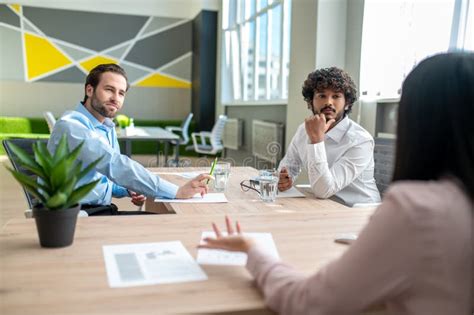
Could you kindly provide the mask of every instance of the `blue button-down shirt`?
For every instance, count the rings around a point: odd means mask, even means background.
[[[127,189],[143,194],[148,197],[153,197],[175,198],[178,186],[164,180],[146,170],[143,166],[124,155],[121,155],[114,124],[111,119],[107,118],[101,124],[80,102],[74,111],[68,111],[56,122],[48,143],[49,152],[54,152],[63,134],[67,134],[70,150],[85,141],[78,158],[85,166],[103,156],[103,158],[93,171],[88,174],[79,182],[77,186],[99,179],[101,180],[96,186],[80,203],[87,204],[107,205],[111,203],[112,196],[120,198],[128,195]]]

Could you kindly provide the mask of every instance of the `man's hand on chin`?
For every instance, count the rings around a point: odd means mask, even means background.
[[[305,120],[305,129],[308,136],[311,144],[315,144],[324,141],[324,135],[329,129],[335,121],[335,119],[331,119],[327,121],[325,115],[321,113],[307,118]]]

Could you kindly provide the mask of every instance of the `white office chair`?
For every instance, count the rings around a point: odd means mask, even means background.
[[[190,135],[192,136],[194,150],[198,153],[210,155],[214,155],[223,150],[223,146],[222,141],[222,136],[225,124],[227,120],[227,116],[221,114],[210,132],[206,131],[194,132]],[[200,138],[198,141],[198,137]]]
[[[47,111],[42,113],[44,114],[43,115],[48,125],[48,126],[50,133],[51,133],[53,129],[56,122],[56,120],[54,116],[51,112]]]
[[[182,123],[180,127],[174,126],[166,126],[165,129],[173,133],[177,133],[180,137],[180,139],[175,141],[171,141],[171,145],[172,143],[176,148],[176,144],[182,145],[186,145],[189,141],[189,127],[193,117],[193,113],[189,113],[185,119]],[[178,163],[179,157],[179,151],[177,147],[175,150],[178,150],[175,154],[176,159],[175,163]]]
[[[180,140],[177,140],[180,145],[184,145],[188,143],[190,138],[189,137],[189,126],[193,117],[193,113],[189,113],[183,122],[180,127],[174,126],[166,126],[165,129],[171,132],[176,133],[180,136]],[[176,144],[176,140],[171,143]]]

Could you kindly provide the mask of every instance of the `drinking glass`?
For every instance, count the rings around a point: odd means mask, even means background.
[[[217,162],[214,169],[213,173],[214,179],[214,190],[218,192],[224,192],[226,188],[228,180],[230,173],[231,164],[228,162]]]
[[[277,170],[273,169],[266,169],[264,170],[260,170],[258,179],[259,183],[261,200],[265,202],[275,202],[278,186],[278,174]]]

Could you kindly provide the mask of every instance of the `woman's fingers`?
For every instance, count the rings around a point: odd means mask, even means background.
[[[242,234],[242,231],[239,221],[236,221],[236,229],[238,234]]]
[[[212,226],[217,238],[221,237],[222,235],[219,229],[215,223],[213,221]]]
[[[228,235],[230,235],[234,234],[234,229],[233,229],[231,221],[228,216],[225,216],[225,221],[227,229]]]

